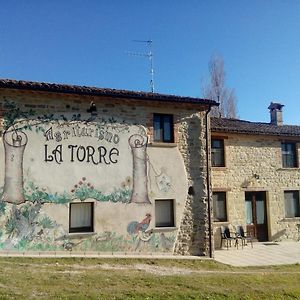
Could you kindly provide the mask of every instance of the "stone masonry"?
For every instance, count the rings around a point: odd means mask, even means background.
[[[245,191],[265,191],[267,197],[268,241],[293,239],[296,240],[300,237],[296,225],[300,223],[300,218],[285,218],[285,212],[284,191],[291,190],[300,190],[300,168],[282,168],[281,146],[281,142],[285,140],[299,141],[299,139],[274,136],[264,136],[252,134],[243,134],[223,133],[213,132],[212,137],[224,138],[225,158],[225,167],[212,167],[212,182],[214,191],[225,191],[227,194],[227,215],[228,219],[226,223],[216,222],[214,225],[216,246],[220,245],[220,238],[219,227],[223,224],[229,224],[233,226],[240,224],[245,226],[246,219],[245,214]],[[297,146],[298,160],[300,152],[298,141]]]
[[[206,167],[206,159],[205,112],[184,116],[181,113],[181,125],[179,129],[179,140],[180,138],[179,148],[183,156],[188,173],[188,178],[189,186],[193,191],[187,198],[184,211],[179,230],[177,242],[175,246],[175,252],[179,254],[186,255],[190,253],[194,255],[208,255],[209,247],[208,215],[207,200],[207,189],[206,176],[207,172]]]

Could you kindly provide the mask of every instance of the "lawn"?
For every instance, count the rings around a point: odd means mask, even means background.
[[[189,260],[146,259],[129,259],[56,258],[18,258],[0,257],[0,299],[300,299],[300,265],[266,267],[236,268],[220,264],[213,261]]]

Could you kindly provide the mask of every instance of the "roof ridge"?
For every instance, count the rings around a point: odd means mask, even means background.
[[[300,125],[280,125],[280,126],[269,123],[261,122],[255,122],[243,120],[236,119],[222,118],[217,118],[213,117],[211,121],[211,130],[214,132],[238,133],[249,134],[270,135],[291,136],[295,136],[300,137]]]
[[[211,118],[215,120],[216,120],[220,119],[228,121],[238,122],[242,122],[247,123],[254,124],[269,125],[275,127],[300,127],[300,125],[290,124],[277,125],[275,124],[265,122],[253,121],[246,120],[233,118],[214,117],[213,117]]]
[[[241,122],[250,123],[265,124],[270,124],[271,126],[271,123],[262,122],[254,121],[240,119],[234,118],[230,118],[216,117],[212,117],[212,119],[219,119],[231,121]]]
[[[45,82],[39,82],[23,80],[7,79],[0,79],[0,88],[4,88],[26,90],[45,91],[49,92],[79,94],[83,95],[106,96],[122,98],[131,98],[143,100],[150,100],[171,102],[201,104],[215,106],[219,105],[215,101],[208,99],[199,98],[187,96],[181,96],[139,91],[125,90],[109,88],[104,88],[94,87],[82,85],[66,84]]]

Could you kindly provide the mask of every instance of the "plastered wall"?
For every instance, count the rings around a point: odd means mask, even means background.
[[[60,251],[163,252],[185,254],[208,255],[207,210],[205,156],[205,112],[203,108],[179,104],[175,105],[118,99],[9,90],[1,92],[0,97],[2,120],[0,148],[0,184],[1,190],[0,213],[0,249],[6,251]],[[69,217],[70,203],[92,202],[94,208],[93,231],[85,233],[69,233]],[[175,143],[167,144],[153,143],[152,113],[165,113],[174,114]],[[157,228],[155,224],[155,199],[172,199],[174,203],[174,226],[170,228]],[[87,112],[93,100],[98,112],[93,114]],[[191,185],[195,190],[194,195],[188,195],[188,190]]]

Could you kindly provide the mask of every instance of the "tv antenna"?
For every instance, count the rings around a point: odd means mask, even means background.
[[[154,92],[154,76],[153,59],[154,55],[152,49],[153,40],[133,40],[133,42],[142,43],[146,43],[149,48],[149,52],[147,53],[131,52],[127,52],[128,55],[135,56],[139,56],[148,58],[150,63],[150,89],[153,94]]]

